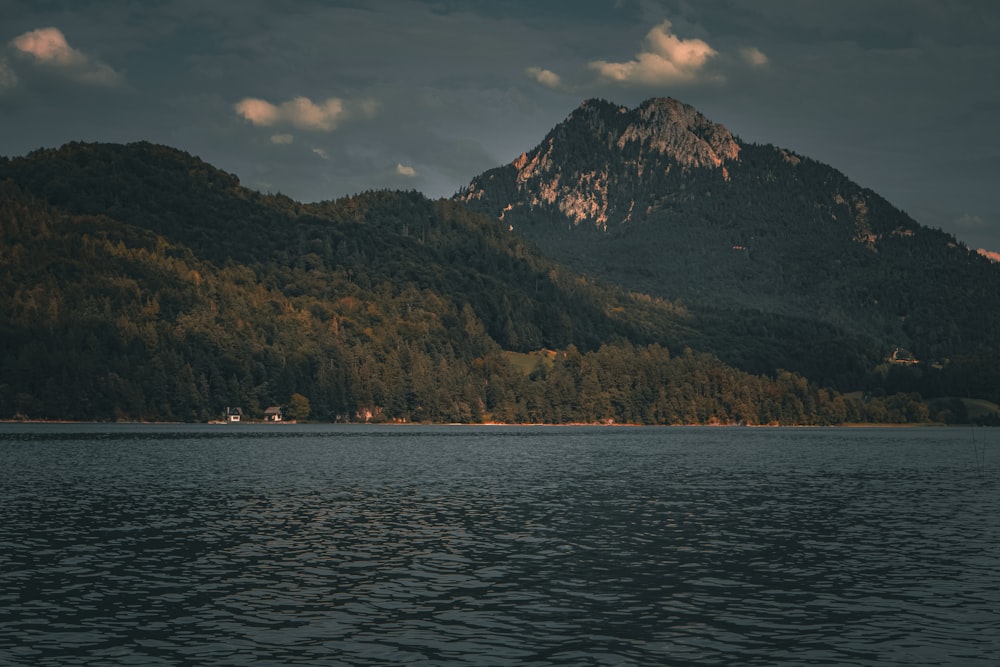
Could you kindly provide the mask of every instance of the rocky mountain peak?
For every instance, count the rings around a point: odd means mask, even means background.
[[[632,112],[629,124],[617,141],[620,148],[630,141],[646,143],[650,148],[672,157],[683,165],[701,167],[720,167],[724,161],[738,159],[740,149],[737,141],[724,126],[710,121],[693,107],[671,98],[655,98],[645,102]]]
[[[627,223],[635,216],[643,216],[645,209],[636,198],[621,200],[623,192],[655,192],[665,174],[693,169],[721,170],[722,179],[729,179],[725,163],[739,160],[740,144],[724,126],[711,122],[691,106],[671,98],[653,98],[632,109],[599,99],[588,99],[550,132],[539,146],[521,155],[507,166],[481,175],[457,197],[467,202],[485,203],[501,218],[518,206],[550,208],[576,225],[594,226],[605,231],[611,225]]]
[[[641,148],[673,159],[682,165],[692,167],[720,167],[724,161],[739,159],[739,145],[728,129],[721,125],[710,121],[693,107],[668,97],[648,99],[633,110],[598,99],[587,100],[565,119],[564,125],[585,127],[596,140],[622,150],[631,143],[638,144]]]

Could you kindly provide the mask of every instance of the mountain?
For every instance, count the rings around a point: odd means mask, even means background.
[[[233,405],[259,418],[270,405],[287,405],[298,414],[331,421],[746,423],[837,423],[845,421],[922,421],[932,416],[920,398],[909,394],[866,400],[842,396],[790,372],[763,377],[737,369],[698,349],[705,338],[683,306],[602,285],[544,257],[499,222],[449,200],[431,201],[416,192],[376,192],[310,205],[245,189],[237,178],[181,151],[146,143],[123,145],[75,143],[0,161],[0,418],[206,421]]]
[[[994,398],[977,384],[989,374],[954,362],[914,375],[903,351],[895,365],[836,339],[816,349],[825,326],[806,318],[766,313],[723,318],[677,301],[604,282],[549,258],[497,217],[483,215],[454,200],[431,201],[416,192],[374,192],[310,205],[244,188],[237,178],[179,150],[147,143],[122,145],[73,143],[0,161],[0,418],[205,421],[232,405],[259,419],[270,405],[283,405],[299,416],[331,421],[832,424],[850,422],[990,421],[990,404],[958,397]],[[850,394],[840,393],[822,374],[839,358],[852,360]],[[714,157],[682,137],[674,144],[703,156],[696,169],[711,169]],[[798,349],[782,348],[791,330],[804,341]],[[590,231],[595,242],[609,233]]]
[[[820,382],[845,390],[863,383],[866,373],[893,374],[890,385],[939,392],[943,375],[961,376],[967,393],[996,395],[1000,382],[1000,345],[994,332],[1000,331],[1000,267],[941,231],[922,226],[874,192],[855,183],[832,167],[775,146],[747,143],[687,105],[672,99],[650,99],[633,110],[602,100],[586,100],[538,144],[513,162],[478,175],[454,199],[501,221],[551,257],[579,271],[620,286],[686,304],[706,338],[705,347],[737,366],[760,373],[788,367]],[[920,364],[886,364],[899,349],[906,349]]]

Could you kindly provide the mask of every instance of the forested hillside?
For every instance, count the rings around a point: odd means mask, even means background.
[[[1000,399],[1000,268],[944,232],[924,227],[880,197],[827,165],[776,147],[749,144],[675,99],[651,99],[633,110],[601,100],[588,100],[518,160],[475,177],[455,198],[506,223],[552,258],[613,284],[687,305],[695,328],[704,333],[702,348],[747,371],[772,374],[781,369],[793,370],[817,382],[846,391],[855,388],[917,391],[927,396],[956,395]],[[917,364],[886,364],[899,348],[908,351]]]
[[[258,418],[268,405],[288,405],[295,393],[308,400],[309,417],[322,420],[386,420],[447,422],[836,423],[847,421],[913,421],[954,416],[947,406],[934,416],[916,394],[844,396],[787,371],[756,375],[725,364],[707,350],[712,337],[683,305],[600,284],[542,257],[504,224],[449,201],[433,202],[414,192],[376,192],[311,206],[245,189],[236,178],[174,149],[144,143],[127,145],[73,144],[0,163],[0,418],[208,420],[233,405]]]

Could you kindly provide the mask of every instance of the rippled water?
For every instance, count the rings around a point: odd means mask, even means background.
[[[1000,665],[1000,433],[986,430],[411,427],[0,425],[0,665],[595,665]]]

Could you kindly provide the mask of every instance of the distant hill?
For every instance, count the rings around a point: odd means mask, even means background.
[[[867,365],[854,356],[857,393],[842,394],[818,375],[811,377],[792,363],[755,368],[721,359],[718,353],[741,345],[746,357],[802,359],[781,348],[783,326],[819,331],[816,320],[764,313],[718,328],[707,311],[587,276],[547,257],[495,216],[482,215],[455,201],[431,201],[416,192],[372,192],[335,201],[307,204],[242,188],[237,178],[181,151],[147,143],[123,145],[75,143],[0,161],[0,418],[205,421],[237,405],[249,418],[261,418],[269,406],[282,405],[301,417],[337,421],[827,424],[971,419],[977,412],[942,389],[919,395],[876,357]],[[801,347],[820,360],[837,357],[808,339]],[[969,391],[976,399],[990,400],[989,392]],[[948,380],[942,369],[926,377]]]
[[[450,201],[433,202],[414,192],[377,192],[312,206],[242,188],[237,179],[183,152],[150,144],[75,144],[0,161],[0,418],[204,420],[219,416],[226,406],[240,406],[248,416],[262,417],[266,406],[308,403],[310,416],[321,420],[702,423],[827,423],[852,419],[912,419],[913,397],[867,402],[845,399],[790,374],[773,378],[753,376],[691,349],[702,338],[685,310],[668,302],[601,286],[544,258],[501,224]],[[545,364],[523,363],[542,348]]]
[[[544,254],[601,280],[688,305],[706,339],[705,346],[733,364],[759,373],[787,367],[842,390],[865,383],[873,372],[894,376],[890,384],[928,392],[951,391],[996,397],[1000,388],[1000,267],[941,231],[924,227],[877,195],[829,166],[780,148],[747,143],[687,105],[672,99],[652,99],[632,110],[603,100],[588,100],[513,163],[480,174],[454,198],[493,217],[538,246]],[[898,347],[908,349],[920,363],[905,367],[883,364]]]

